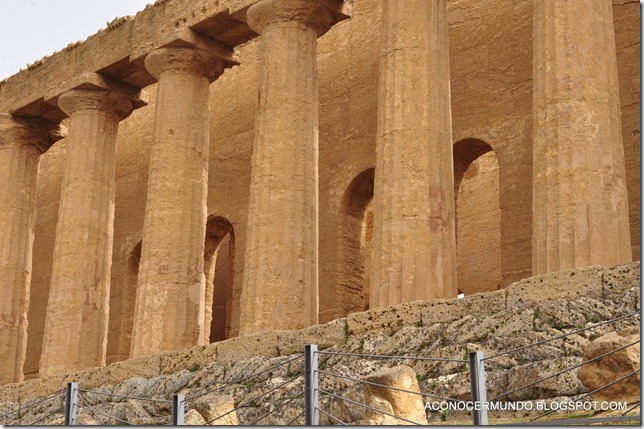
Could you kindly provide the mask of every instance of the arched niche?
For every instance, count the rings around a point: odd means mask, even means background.
[[[465,139],[454,144],[454,166],[456,222],[457,268],[458,290],[465,295],[500,289],[503,279],[502,270],[500,189],[499,184],[499,165],[497,157],[491,146],[485,142],[477,139]]]

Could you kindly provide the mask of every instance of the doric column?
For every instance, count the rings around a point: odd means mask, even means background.
[[[7,114],[0,114],[0,295],[0,380],[0,384],[23,382],[23,366],[26,352],[27,334],[27,318],[32,261],[32,249],[36,211],[36,189],[40,156],[60,137],[60,126],[44,121],[29,121],[13,117]]]
[[[219,76],[230,62],[208,51],[186,46],[161,48],[149,54],[145,61],[146,68],[158,81],[153,144],[151,150],[141,256],[131,347],[131,356],[138,356],[169,350],[193,347],[203,342],[205,278],[203,274],[209,150],[209,84]]]
[[[318,87],[316,50],[318,37],[329,29],[333,22],[333,13],[315,0],[263,0],[250,7],[247,14],[249,26],[260,34],[259,95],[256,115],[254,143],[251,164],[251,181],[242,298],[241,333],[275,329],[298,329],[317,323],[318,300]]]
[[[628,207],[621,125],[615,41],[611,0],[589,0],[580,8],[576,2],[553,0],[534,0],[533,73],[534,146],[533,153],[533,275],[590,265],[608,266],[631,261]]]
[[[455,215],[451,127],[448,23],[446,13],[446,0],[412,0],[398,1],[382,0],[382,25],[378,115],[374,193],[374,221],[370,308],[390,306],[413,300],[456,297]]]
[[[70,117],[71,123],[67,144],[54,249],[49,299],[46,314],[42,353],[40,363],[40,374],[44,376],[67,373],[89,367],[104,366],[107,340],[108,311],[113,232],[115,148],[119,121],[128,116],[139,104],[137,89],[123,86],[126,92],[117,89],[97,75],[91,75],[99,84],[80,84],[56,97],[59,108]]]

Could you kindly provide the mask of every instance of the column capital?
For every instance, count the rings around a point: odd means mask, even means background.
[[[134,111],[135,107],[131,99],[118,92],[101,89],[72,89],[61,94],[58,98],[58,105],[62,111],[70,117],[76,112],[86,110],[102,110],[117,116],[121,120],[129,116]]]
[[[44,98],[47,103],[58,106],[66,115],[70,116],[75,112],[81,110],[105,110],[118,116],[119,121],[125,119],[137,108],[147,105],[147,94],[142,90],[122,82],[113,80],[93,72],[87,72],[79,75],[53,88],[45,94]]]
[[[67,129],[59,124],[55,124],[46,120],[38,118],[26,118],[16,117],[10,114],[2,113],[0,116],[0,149],[11,147],[18,147],[30,145],[35,147],[41,154],[45,152],[57,141],[65,137],[67,133]]]
[[[211,82],[217,79],[223,72],[226,68],[231,66],[232,61],[227,58],[223,58],[216,53],[190,46],[170,46],[157,49],[149,54],[145,59],[145,68],[158,80],[162,74],[166,73],[185,74],[194,76],[205,77]]]
[[[247,12],[247,23],[257,33],[262,34],[267,28],[295,23],[311,28],[319,37],[328,31],[334,24],[347,17],[343,12],[347,8],[342,1],[336,2],[317,0],[261,0],[250,7]]]

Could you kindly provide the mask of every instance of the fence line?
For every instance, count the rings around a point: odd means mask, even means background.
[[[380,413],[415,425],[420,425],[419,423],[384,411],[352,400],[323,390],[322,389],[318,389],[319,392],[327,394],[327,395],[358,406]]]
[[[638,370],[632,372],[614,381],[607,384],[588,393],[578,398],[577,401],[579,401],[588,397],[615,384],[640,372],[639,368]],[[537,417],[529,421],[532,422],[541,419],[541,418],[553,413],[553,412],[557,410],[552,410]]]
[[[287,405],[296,399],[300,398],[304,393],[305,392],[301,392],[301,393],[288,399],[287,401],[283,403],[279,406],[268,413],[265,414],[261,417],[257,419],[249,424],[251,426],[255,425],[261,420],[269,416],[282,409]]]
[[[298,355],[285,361],[258,372],[252,374],[237,380],[230,382],[224,384],[224,385],[217,388],[209,391],[205,391],[185,398],[185,402],[188,402],[211,393],[214,393],[222,390],[227,387],[242,383],[251,379],[257,376],[270,371],[284,366],[290,363],[303,358],[305,356],[302,354],[298,354]],[[205,387],[209,387],[217,383],[213,383]]]
[[[383,355],[363,354],[359,354],[339,352],[335,352],[320,350],[316,352],[320,354],[331,355],[335,355],[357,357],[377,358],[390,359],[413,360],[426,361],[449,362],[463,363],[467,363],[467,360],[462,359],[444,358],[422,357],[405,356]]]
[[[66,391],[61,391],[59,392],[51,395],[34,403],[27,405],[21,407],[15,410],[13,410],[7,413],[0,415],[0,419],[6,417],[10,415],[36,406],[46,401],[54,398],[57,396],[63,395]]]
[[[542,344],[559,339],[584,331],[596,328],[603,325],[611,323],[641,314],[639,311],[625,315],[606,321],[600,322],[596,324],[589,327],[581,328],[576,330],[534,343],[499,353],[495,355],[483,358],[485,360],[489,360],[511,353],[531,347]]]
[[[413,391],[386,385],[381,384],[364,380],[361,380],[350,377],[337,374],[330,373],[322,370],[317,370],[316,372],[323,375],[330,376],[347,380],[375,386],[403,392],[406,393],[423,396],[427,396],[452,402],[466,402],[461,400],[452,398],[444,397],[426,393]]]
[[[286,385],[291,383],[301,377],[303,375],[298,375],[279,385],[272,388],[258,396],[246,401],[242,404],[223,414],[207,422],[206,424],[209,424],[238,410],[242,408],[246,408],[250,404],[274,391],[283,387]]]
[[[81,389],[79,387],[78,391],[80,392],[101,395],[106,396],[110,396],[124,398],[139,400],[146,401],[164,403],[172,403],[172,401],[158,398],[150,398],[134,396],[125,395],[112,393],[102,392],[98,391]]]
[[[634,345],[640,342],[640,340],[638,340],[629,344],[610,351],[603,354],[590,359],[562,370],[550,375],[520,387],[494,397],[489,401],[493,401],[502,397],[507,396],[511,394],[529,387],[533,386],[549,379],[551,379],[569,371],[573,370],[612,354]]]
[[[53,415],[59,413],[65,409],[65,407],[63,406],[56,410],[38,419],[30,424],[31,425],[35,425],[40,422]]]

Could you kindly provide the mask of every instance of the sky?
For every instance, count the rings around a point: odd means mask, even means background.
[[[146,4],[155,2],[153,0],[0,0],[0,80],[17,73],[21,69],[45,56],[61,50],[70,43],[83,40],[103,28],[116,17],[131,15],[145,8]]]

